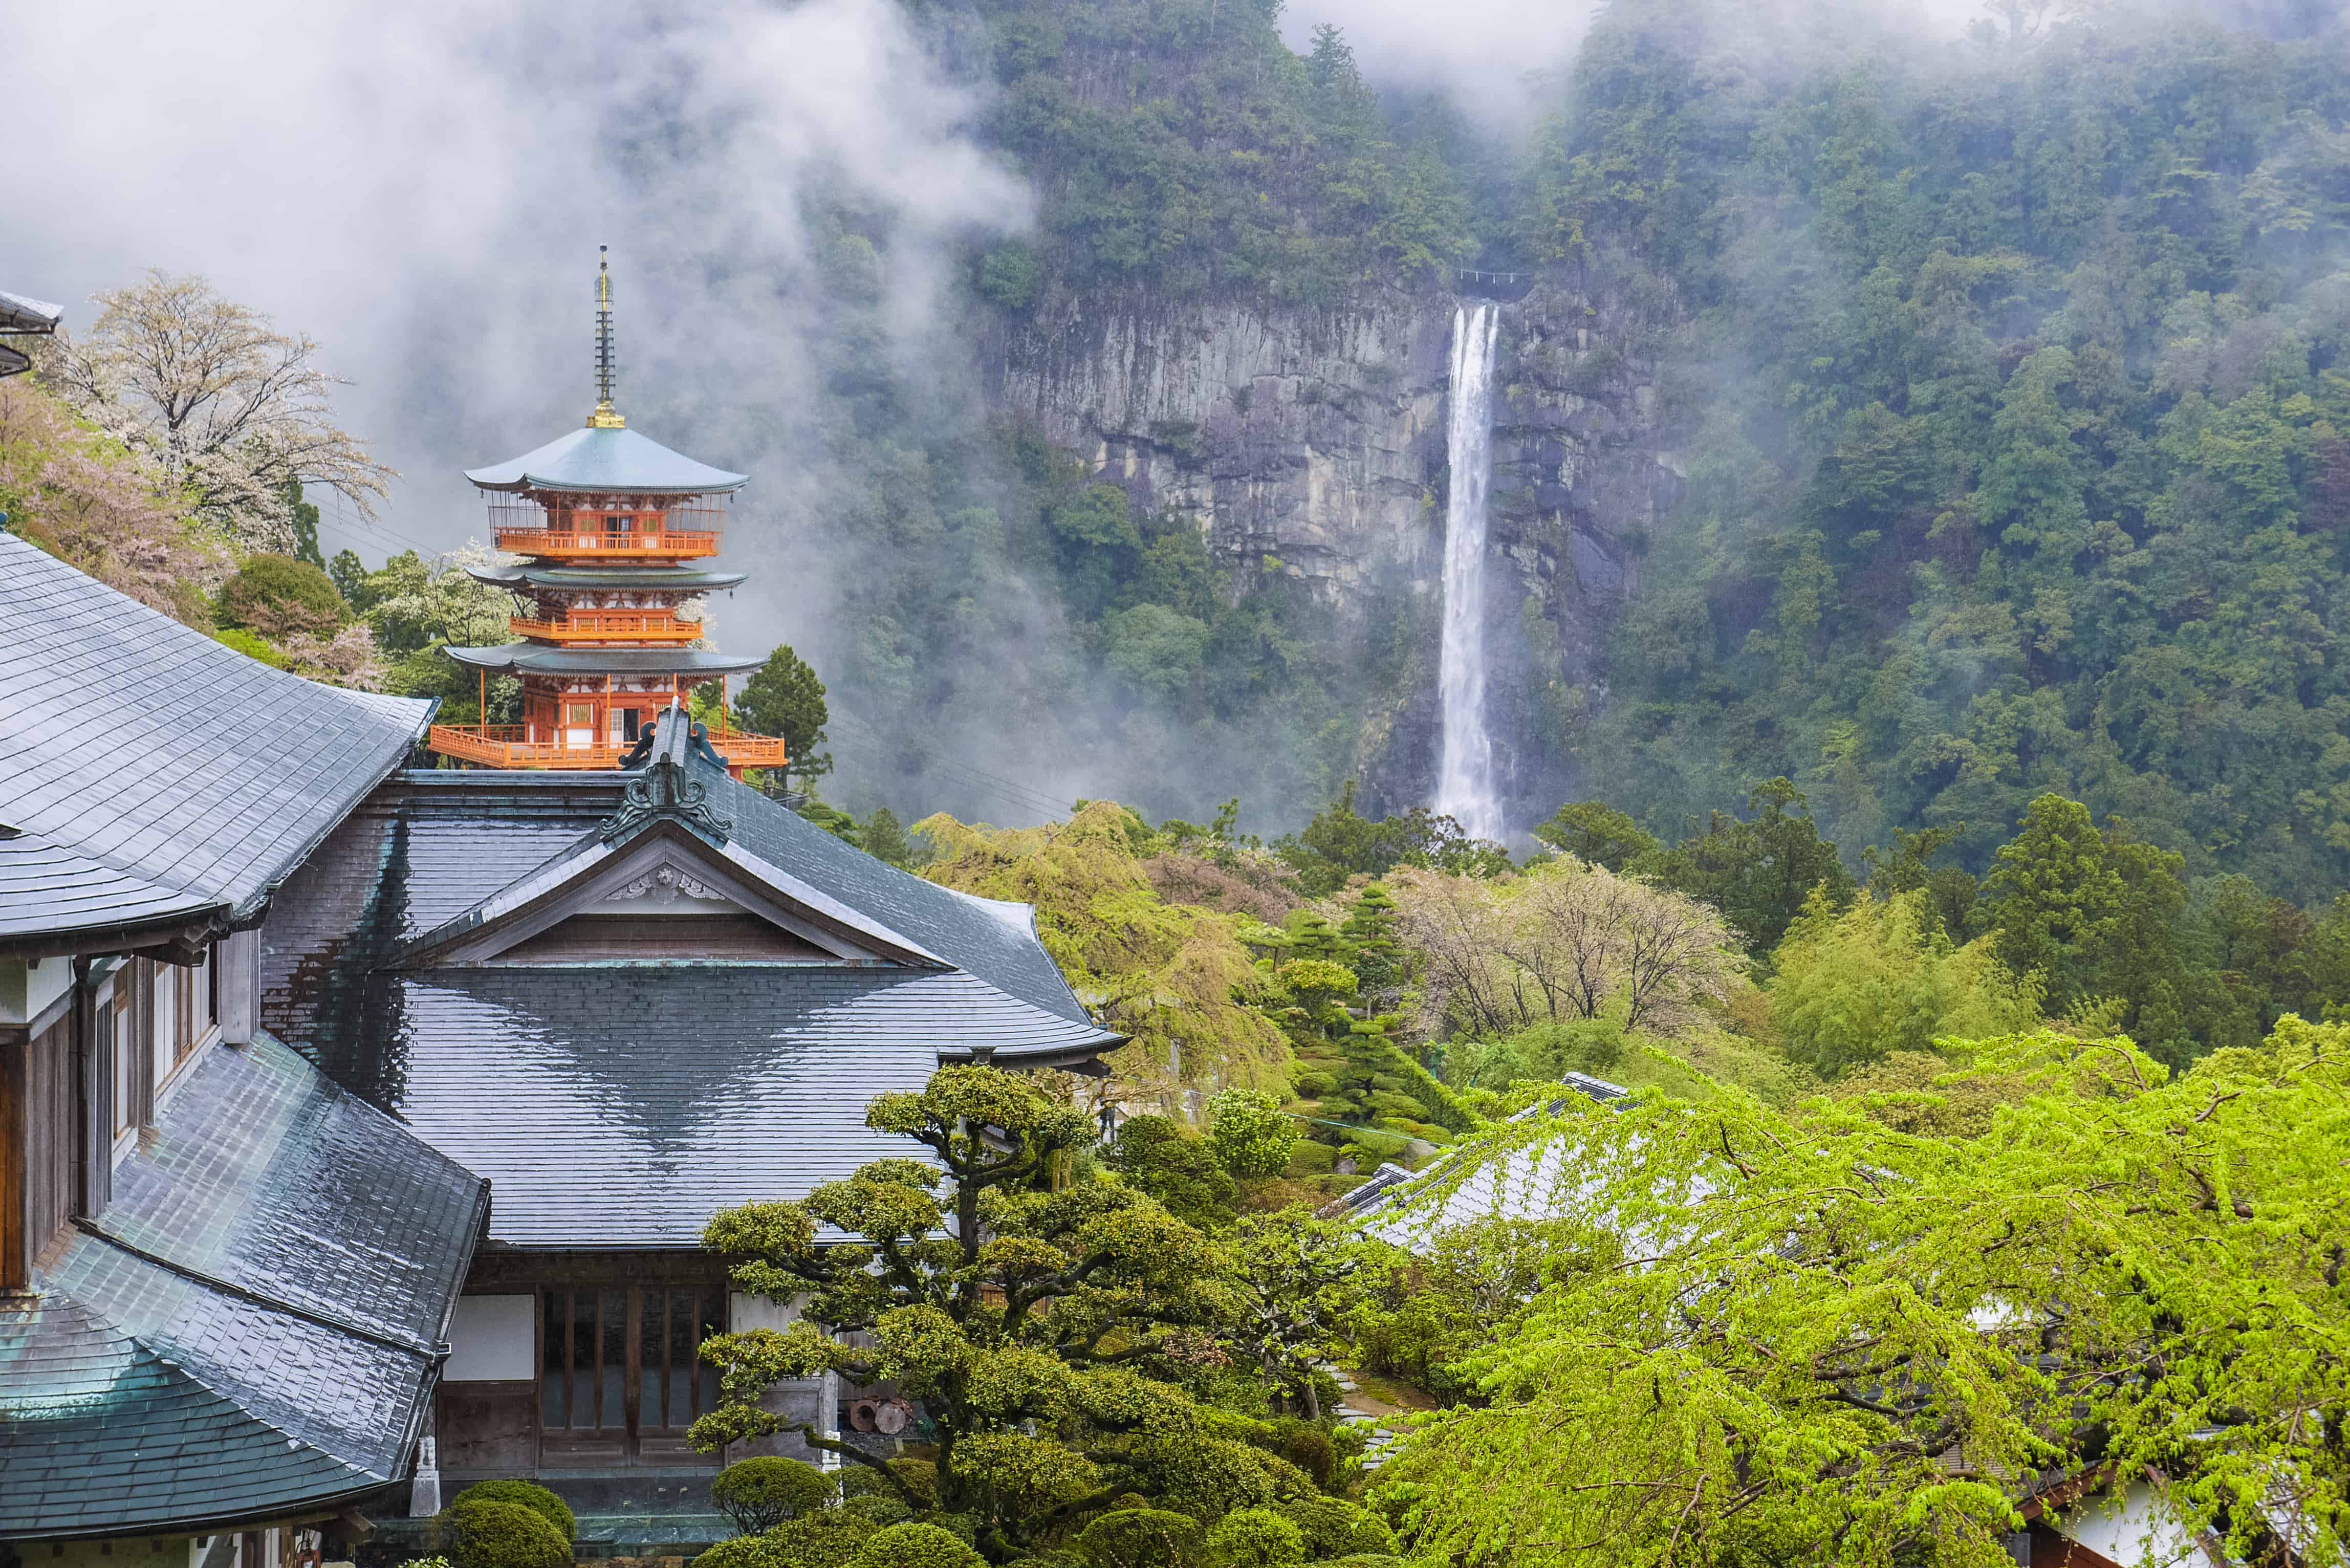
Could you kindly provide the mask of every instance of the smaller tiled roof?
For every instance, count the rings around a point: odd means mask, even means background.
[[[5,291],[0,291],[0,333],[46,334],[55,330],[62,320],[62,308],[58,306]]]
[[[61,312],[58,306],[0,290],[0,335],[47,335],[54,332],[61,321]],[[0,378],[20,373],[31,369],[31,358],[15,347],[0,341]]]
[[[601,591],[660,589],[700,594],[731,589],[745,580],[747,574],[676,566],[613,565],[585,567],[546,566],[527,564],[516,566],[469,568],[472,576],[484,584],[512,589],[545,588]]]
[[[517,643],[488,648],[444,648],[442,651],[459,663],[483,670],[552,675],[651,675],[687,674],[708,676],[756,670],[764,663],[764,656],[735,656],[698,649],[556,648],[532,643]]]
[[[216,908],[229,919],[249,915],[307,854],[422,737],[432,703],[322,685],[262,664],[111,589],[20,539],[0,534],[0,824],[19,833],[0,840],[0,884],[16,896],[0,898],[0,945],[75,941]]]
[[[730,493],[746,484],[748,476],[711,467],[659,444],[631,429],[592,427],[576,430],[517,459],[465,472],[468,479],[483,489],[509,493],[536,491],[604,494],[703,494]]]
[[[373,1108],[340,1092],[288,1049],[265,1037],[243,1047],[215,1046],[166,1104],[154,1131],[118,1169],[109,1209],[43,1256],[31,1294],[0,1300],[0,1539],[128,1532],[257,1518],[370,1491],[400,1478],[424,1415],[446,1324],[488,1208],[486,1186]]]

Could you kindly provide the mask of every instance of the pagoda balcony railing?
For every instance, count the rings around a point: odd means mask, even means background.
[[[667,559],[715,556],[720,549],[720,535],[714,531],[608,532],[586,530],[558,531],[543,528],[497,530],[494,535],[497,549],[510,553],[529,556],[626,560]]]
[[[701,638],[703,628],[700,622],[681,620],[669,612],[574,610],[564,619],[543,619],[517,617],[510,618],[510,629],[517,636],[560,643],[621,641],[685,643]]]
[[[616,767],[636,742],[623,741],[570,744],[554,740],[532,740],[525,727],[517,725],[435,725],[431,726],[429,746],[441,754],[494,768],[599,770]],[[785,767],[787,762],[786,743],[779,737],[713,732],[708,738],[732,769]]]

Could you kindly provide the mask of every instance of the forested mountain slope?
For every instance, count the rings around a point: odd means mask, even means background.
[[[2188,857],[2190,871],[2237,868],[2303,898],[2333,891],[2350,867],[2350,742],[2345,742],[2345,526],[2350,524],[2350,383],[2339,360],[2350,325],[2350,275],[2342,271],[2350,167],[2342,35],[2285,39],[2113,9],[2033,37],[1924,50],[1888,40],[1816,54],[1812,40],[1742,36],[1734,9],[1617,5],[1585,47],[1566,113],[1542,147],[1519,233],[1547,263],[1607,259],[1669,285],[1681,302],[1667,387],[1690,489],[1653,543],[1648,582],[1610,642],[1611,694],[1584,748],[1588,789],[1661,821],[1717,805],[1752,779],[1783,773],[1804,782],[1847,852],[1898,826],[1965,826],[1960,849],[1977,864],[2041,789],[2073,794]]]

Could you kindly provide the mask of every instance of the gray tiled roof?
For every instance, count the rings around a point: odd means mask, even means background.
[[[466,477],[482,488],[507,492],[532,490],[592,493],[633,494],[648,493],[702,494],[733,492],[747,483],[747,476],[711,467],[660,445],[631,429],[579,428],[515,460],[467,472]]]
[[[22,836],[0,840],[0,942],[105,929],[218,909],[245,915],[416,742],[431,712],[429,702],[327,687],[263,665],[109,588],[23,541],[0,537],[0,819]]]
[[[719,969],[657,961],[390,971],[404,943],[473,909],[486,897],[577,851],[618,806],[626,774],[405,774],[383,786],[284,888],[264,929],[265,1013],[284,1034],[310,1041],[321,1066],[494,1184],[494,1241],[521,1247],[691,1247],[713,1210],[754,1199],[795,1196],[905,1145],[863,1128],[863,1107],[878,1093],[920,1086],[944,1055],[993,1046],[1000,1060],[1081,1058],[1120,1042],[1092,1022],[1038,942],[1025,908],[968,898],[889,867],[733,781],[697,745],[690,763],[737,846],[920,945],[954,968],[749,964]],[[655,745],[681,741],[674,716],[665,714]]]
[[[399,1478],[423,1407],[437,1344],[466,1269],[487,1196],[484,1184],[369,1106],[338,1092],[293,1052],[264,1037],[243,1048],[215,1047],[167,1103],[153,1132],[117,1171],[114,1199],[91,1230],[72,1231],[35,1272],[36,1293],[0,1304],[0,1537],[138,1531],[246,1517],[369,1490]]]

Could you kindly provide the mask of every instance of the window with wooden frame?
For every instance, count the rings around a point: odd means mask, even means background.
[[[550,1456],[610,1447],[619,1451],[643,1453],[648,1438],[653,1449],[687,1456],[682,1435],[694,1419],[716,1407],[719,1373],[698,1359],[702,1342],[725,1331],[723,1290],[705,1285],[554,1288],[541,1293],[541,1430]]]

